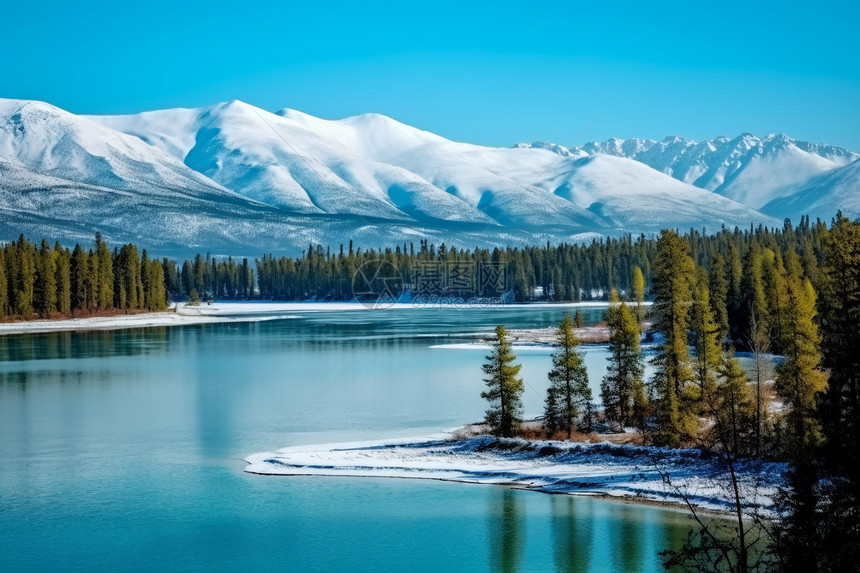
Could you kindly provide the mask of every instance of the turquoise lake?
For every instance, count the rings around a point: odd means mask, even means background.
[[[508,307],[500,309],[293,312],[276,320],[148,329],[0,337],[0,571],[661,571],[658,551],[681,543],[692,523],[683,512],[582,497],[548,495],[505,488],[418,480],[257,476],[243,473],[243,456],[288,445],[426,435],[481,420],[484,409],[481,365],[486,349],[465,346],[476,332],[490,332],[497,323],[514,328],[547,327],[561,320],[563,309],[549,307]],[[526,417],[540,414],[551,360],[549,348],[516,349],[527,388],[523,397]],[[596,402],[607,350],[595,345],[585,349]],[[602,309],[585,308],[586,323],[600,320]]]

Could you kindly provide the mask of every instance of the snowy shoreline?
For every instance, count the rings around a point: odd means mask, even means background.
[[[252,322],[290,318],[289,313],[320,312],[371,311],[367,306],[355,302],[228,302],[208,304],[192,307],[181,304],[172,306],[170,311],[101,317],[76,318],[57,320],[40,320],[0,323],[0,335],[33,334],[70,331],[111,330],[235,322]],[[607,303],[582,303],[555,304],[549,303],[513,304],[481,309],[490,312],[497,308],[580,308],[605,306]],[[412,309],[422,311],[438,310],[439,307],[414,305],[410,303],[399,303],[386,307],[394,310]],[[455,306],[441,306],[442,310],[460,308]],[[384,310],[371,310],[375,312],[384,312]]]
[[[607,443],[578,443],[551,441],[531,441],[480,436],[461,439],[434,436],[429,438],[288,447],[274,452],[262,452],[245,457],[247,473],[276,476],[336,476],[425,479],[477,484],[502,485],[548,493],[599,496],[635,503],[657,504],[673,507],[686,507],[687,501],[700,509],[721,513],[733,510],[725,474],[716,461],[693,449],[671,449]],[[756,506],[765,514],[771,512],[777,487],[782,483],[786,467],[779,463],[757,463],[737,468],[743,490],[750,492],[745,501],[751,511]],[[664,476],[669,476],[672,485],[666,483]]]

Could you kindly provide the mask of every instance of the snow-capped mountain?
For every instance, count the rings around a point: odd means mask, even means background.
[[[121,117],[92,117],[104,125],[141,138],[230,189],[254,199],[292,211],[305,212],[346,213],[412,220],[480,223],[512,229],[562,229],[607,232],[630,228],[652,231],[663,225],[711,225],[753,220],[764,221],[768,218],[743,206],[676,181],[638,163],[621,158],[605,158],[574,176],[581,164],[547,150],[491,148],[455,142],[377,114],[367,114],[337,121],[323,120],[288,108],[273,114],[239,101],[193,110],[173,110]],[[669,196],[693,203],[696,209],[679,210],[669,205],[661,212],[660,204]],[[628,200],[632,194],[642,197],[643,211]],[[572,201],[571,187],[590,189]],[[625,195],[623,208],[616,208],[612,197]],[[612,189],[605,198],[599,190],[608,183]]]
[[[843,214],[852,218],[860,215],[860,158],[849,164],[814,177],[798,186],[791,194],[773,200],[763,207],[765,211],[779,217],[794,217],[796,213],[809,213],[814,214],[829,213],[823,220],[829,220],[838,210],[842,210]]]
[[[612,139],[601,142],[594,142],[566,151],[572,155],[587,154],[605,154],[634,159],[683,182],[712,191],[756,209],[762,209],[767,213],[777,215],[762,208],[775,199],[794,192],[796,188],[812,178],[843,166],[860,158],[860,154],[836,146],[798,141],[783,134],[773,135],[762,138],[746,133],[732,139],[721,137],[701,142],[697,142],[678,137],[668,137],[661,141],[634,139]],[[795,218],[804,213],[793,213]]]
[[[609,144],[569,150],[552,144],[494,148],[455,142],[374,113],[333,121],[286,109],[274,114],[238,101],[194,109],[173,109],[122,116],[77,116],[44,103],[0,99],[0,240],[23,233],[56,238],[86,236],[98,229],[115,241],[133,239],[152,246],[210,248],[224,252],[294,252],[312,242],[336,245],[351,239],[362,245],[375,246],[425,237],[466,247],[571,240],[598,234],[650,233],[666,227],[709,227],[756,224],[777,225],[780,221],[699,184],[704,172],[691,183],[690,176],[679,177],[682,156],[693,165],[689,141],[669,169],[655,169],[640,158],[649,149],[656,156],[661,143],[618,139],[616,152]],[[790,142],[783,146],[820,159],[815,176],[827,165],[843,166],[853,155],[841,149]],[[726,170],[724,182],[739,172]],[[749,160],[746,169],[765,163]]]

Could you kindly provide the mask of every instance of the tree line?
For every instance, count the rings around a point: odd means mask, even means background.
[[[378,249],[355,248],[351,242],[336,249],[310,244],[300,257],[278,257],[268,254],[256,259],[257,279],[260,298],[282,300],[351,300],[354,295],[354,279],[360,270],[383,263],[397,270],[402,287],[417,297],[429,295],[460,297],[499,296],[500,290],[510,293],[516,302],[607,300],[612,289],[629,296],[634,289],[634,269],[638,268],[642,279],[650,285],[657,254],[657,237],[629,236],[596,238],[587,243],[480,249],[463,249],[430,243],[426,240]],[[792,251],[805,275],[815,278],[822,257],[821,240],[828,230],[825,222],[804,217],[795,228],[787,219],[783,228],[757,227],[726,229],[712,235],[692,228],[682,234],[693,262],[713,274],[718,298],[726,301],[715,320],[739,343],[748,328],[748,317],[744,311],[750,296],[757,297],[760,320],[765,318],[768,290],[774,285],[768,281],[778,258],[784,261]],[[482,267],[501,270],[501,280],[489,286],[477,276],[463,281],[463,273],[479,273]],[[765,319],[759,328],[773,328]]]
[[[517,302],[607,300],[612,289],[630,298],[638,282],[651,284],[657,252],[657,238],[629,235],[618,238],[597,238],[587,243],[468,250],[433,244],[425,240],[382,249],[366,249],[340,246],[337,250],[311,244],[299,257],[278,257],[268,254],[253,260],[198,255],[181,263],[164,257],[159,262],[168,301],[232,299],[291,300],[353,300],[357,272],[386,263],[397,270],[401,287],[417,298],[429,296],[467,298],[504,296]],[[724,229],[712,235],[690,228],[683,236],[694,262],[709,272],[709,287],[724,304],[715,310],[715,320],[738,347],[748,350],[756,341],[748,336],[750,322],[754,320],[760,333],[768,332],[775,351],[779,350],[778,322],[769,321],[776,266],[793,252],[805,275],[815,282],[822,256],[821,239],[827,232],[827,224],[804,217],[796,228],[787,221],[783,228]],[[36,259],[47,262],[44,250],[54,251],[55,265],[61,264],[60,255],[65,249],[57,245],[44,249],[22,240],[5,245],[11,262],[4,264],[6,276],[33,277],[33,289],[44,282],[50,292],[50,276],[36,273]],[[81,297],[53,311],[60,315],[106,308],[149,308],[128,281],[117,292],[133,299],[110,302],[105,288],[98,303],[82,299],[90,295],[77,290]],[[81,247],[76,259],[95,256],[103,273],[107,272],[108,258],[129,257],[130,245],[112,251],[97,244],[90,248]],[[30,300],[26,292],[8,307],[4,316],[49,316],[52,309],[40,299],[17,308],[18,301]],[[28,243],[24,257],[15,258],[18,244]],[[743,312],[752,297],[756,303],[756,314]],[[491,271],[493,281],[484,280],[481,270]],[[22,285],[6,287],[14,297]],[[87,271],[76,273],[85,279]]]
[[[114,310],[134,311],[139,310],[156,311],[166,309],[167,299],[163,267],[159,261],[149,259],[146,250],[140,252],[137,246],[130,243],[110,250],[98,232],[92,247],[88,249],[77,244],[72,250],[55,243],[52,247],[45,239],[38,245],[21,236],[17,240],[0,246],[0,320],[11,317],[22,319],[64,317]]]

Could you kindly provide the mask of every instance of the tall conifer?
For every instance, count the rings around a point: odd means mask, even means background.
[[[490,402],[490,407],[486,412],[485,423],[490,426],[492,434],[510,438],[516,434],[522,421],[522,406],[521,397],[524,387],[522,379],[517,377],[521,368],[520,364],[515,364],[516,357],[512,352],[507,330],[500,324],[495,331],[496,337],[491,354],[486,357],[487,362],[482,366],[484,373],[488,376],[483,379],[488,389],[480,395]]]

